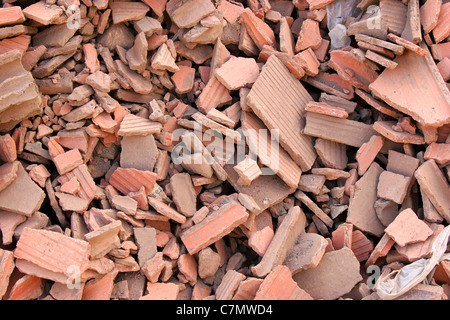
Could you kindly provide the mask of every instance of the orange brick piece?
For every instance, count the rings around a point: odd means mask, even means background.
[[[15,266],[14,261],[13,252],[6,250],[0,249],[0,299],[3,297],[7,290],[9,282],[10,277],[13,271]]]
[[[298,206],[291,208],[276,231],[275,235],[261,260],[259,264],[251,268],[253,274],[258,277],[264,277],[275,267],[282,264],[286,257],[289,250],[292,246],[302,231],[303,233],[306,221],[306,217],[302,211]]]
[[[109,182],[113,186],[123,194],[125,195],[131,192],[138,192],[143,185],[147,195],[151,193],[154,186],[156,182],[156,174],[152,172],[139,170],[132,168],[117,168],[111,176]]]
[[[14,253],[17,268],[24,273],[33,275],[65,284],[71,279],[75,272],[80,272],[79,275],[87,269],[90,247],[87,241],[72,238],[60,233],[44,230],[40,230],[25,228],[22,232]]]
[[[314,50],[319,48],[322,43],[322,38],[320,32],[319,24],[316,20],[308,19],[303,21],[299,35],[295,47],[295,52],[299,52],[304,50],[310,48]]]
[[[365,173],[371,164],[375,159],[377,155],[381,149],[383,145],[383,137],[374,135],[370,139],[370,140],[362,145],[358,150],[356,155],[356,159],[358,164],[358,173],[361,177]]]
[[[314,300],[307,292],[300,288],[297,284],[293,279],[289,268],[283,265],[279,265],[274,269],[265,277],[258,290],[255,296],[254,300]]]
[[[17,158],[17,154],[15,141],[12,138],[10,134],[6,134],[1,136],[0,137],[0,159],[5,162],[12,162],[16,160]]]
[[[428,225],[418,218],[414,211],[409,208],[402,211],[386,229],[386,233],[399,245],[403,247],[408,244],[420,242],[424,241],[433,234],[433,232]]]
[[[448,222],[450,222],[450,197],[448,196],[450,193],[450,186],[446,178],[434,160],[431,159],[424,162],[416,171],[414,175],[418,182],[422,192],[424,192],[441,216]]]
[[[259,68],[254,58],[234,57],[230,57],[222,66],[217,69],[215,74],[217,78],[227,89],[232,90],[237,90],[244,86],[249,85],[254,83],[258,77],[259,73]]]
[[[188,92],[191,91],[194,84],[195,70],[196,69],[186,66],[181,66],[183,65],[179,66],[179,71],[175,72],[172,76],[171,78],[175,86],[175,91],[179,94],[183,94]]]
[[[58,173],[62,175],[70,171],[71,171],[80,165],[84,163],[83,159],[79,150],[77,149],[73,149],[68,151],[53,158],[53,161],[58,171]]]
[[[250,8],[246,8],[241,15],[241,23],[244,23],[247,31],[250,36],[258,48],[262,49],[264,45],[268,45],[276,49],[276,41],[274,32],[271,27],[253,13]]]
[[[148,197],[148,201],[149,205],[153,207],[157,212],[165,216],[166,216],[175,221],[182,224],[182,223],[186,222],[186,217],[179,213],[177,211],[170,207],[166,204],[152,197]]]
[[[190,254],[194,254],[220,239],[231,232],[235,228],[247,220],[248,216],[247,210],[241,205],[232,202],[224,205],[217,210],[213,211],[203,220],[198,224],[189,228],[182,234],[181,239]]]
[[[20,6],[13,6],[12,7],[2,8],[0,8],[0,26],[5,26],[10,25],[19,24],[25,21],[25,17]]]
[[[147,282],[147,289],[148,293],[140,298],[140,300],[176,300],[179,293],[180,289],[179,285],[172,283],[155,283]]]
[[[256,161],[248,157],[245,157],[247,158],[240,162],[235,166],[234,165],[234,170],[238,173],[239,177],[237,183],[243,185],[250,185],[252,181],[259,177],[262,173],[261,170]]]

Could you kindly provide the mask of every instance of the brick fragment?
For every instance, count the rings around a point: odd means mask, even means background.
[[[89,244],[85,241],[72,238],[65,235],[50,231],[25,228],[22,232],[14,253],[17,268],[25,273],[31,274],[65,284],[68,279],[72,276],[71,266],[77,266],[82,274],[88,267],[88,260],[90,248]],[[70,251],[70,255],[65,254]]]
[[[317,21],[310,19],[306,19],[302,24],[300,32],[295,47],[295,52],[299,52],[309,48],[313,49],[317,49],[321,46],[322,42],[322,38],[320,32],[319,24]]]
[[[112,3],[110,6],[112,15],[113,23],[118,24],[122,22],[139,20],[143,18],[149,10],[149,8],[146,4],[138,2],[128,2],[123,4],[121,3]]]
[[[8,300],[33,300],[39,298],[43,293],[43,288],[44,284],[41,278],[33,275],[24,275],[14,283],[9,292]]]
[[[289,250],[285,260],[282,264],[287,266],[293,275],[309,268],[313,268],[317,266],[322,258],[325,252],[325,250],[328,244],[324,237],[320,235],[312,233],[304,233],[299,234],[293,246]]]
[[[325,253],[321,261],[317,267],[302,271],[292,277],[297,282],[298,286],[310,294],[313,299],[336,299],[349,292],[362,278],[359,272],[359,263],[351,249],[344,247],[344,248]]]
[[[195,69],[187,66],[179,66],[179,70],[174,73],[171,77],[171,79],[175,87],[175,91],[179,94],[183,94],[187,93],[191,91],[194,85],[195,71]]]
[[[239,204],[229,203],[216,210],[211,212],[202,222],[189,228],[181,235],[181,239],[190,254],[194,254],[230,233],[234,228],[246,221],[248,214],[245,208]]]
[[[87,282],[84,287],[82,295],[81,300],[110,300],[113,291],[114,285],[114,280],[118,273],[117,269],[111,272],[104,275],[99,276]]]
[[[15,267],[14,260],[13,252],[8,250],[0,249],[0,271],[1,269],[0,276],[0,298],[3,298],[8,288],[9,282],[10,277]]]
[[[409,177],[387,171],[383,171],[380,176],[377,188],[377,196],[383,199],[390,200],[398,204],[401,204],[405,198],[411,181]]]
[[[399,214],[390,225],[386,228],[386,232],[398,245],[403,246],[408,244],[413,243],[424,241],[430,236],[431,236],[433,232],[424,222],[420,220],[414,212],[410,209],[406,209],[399,213]]]
[[[226,87],[230,90],[237,90],[244,86],[253,84],[259,76],[259,68],[254,58],[236,57],[232,56],[224,63],[217,69],[215,75],[220,82]]]
[[[296,206],[291,209],[283,220],[281,224],[276,231],[274,237],[259,263],[251,268],[253,274],[259,277],[264,277],[275,267],[283,263],[287,255],[289,248],[293,245],[300,233],[304,231],[305,223],[305,217],[300,207]]]
[[[280,265],[273,269],[264,279],[257,291],[254,300],[313,300],[313,298],[304,290],[300,288],[292,278],[292,275],[289,269],[285,266]],[[283,290],[279,290],[279,286],[283,286]]]
[[[52,159],[60,175],[61,174],[62,175],[70,171],[71,171],[80,165],[84,163],[83,159],[79,150],[77,149],[73,149],[58,155]]]
[[[355,191],[350,200],[346,222],[353,224],[357,228],[364,232],[380,236],[384,233],[384,227],[377,217],[376,212],[372,204],[377,200],[377,187],[380,175],[384,170],[374,161],[364,175],[355,183]]]
[[[241,14],[241,23],[245,24],[246,29],[250,36],[253,40],[258,48],[261,49],[265,45],[269,45],[275,48],[276,46],[276,42],[274,33],[270,26],[260,19],[247,7]]]
[[[427,195],[431,202],[439,213],[446,221],[450,221],[450,214],[449,209],[450,207],[448,203],[449,199],[447,195],[450,191],[450,187],[444,175],[437,165],[434,160],[431,159],[424,162],[416,171],[414,175],[417,180],[422,191]]]
[[[120,221],[117,220],[88,233],[84,235],[85,240],[89,243],[90,247],[90,256],[92,259],[101,258],[113,249],[120,247],[120,240],[118,235],[122,225]]]
[[[48,25],[54,23],[56,19],[57,19],[63,14],[63,10],[59,6],[55,5],[47,5],[45,1],[39,1],[23,9],[23,15],[27,18],[35,21],[43,25]]]
[[[6,180],[3,185],[9,181],[9,185],[0,192],[0,209],[28,216],[30,216],[39,209],[45,198],[45,194],[42,190],[30,177],[23,167],[21,163],[17,162],[12,164],[12,172],[8,170],[8,173],[4,179]],[[14,171],[17,166],[17,176],[14,180]],[[23,199],[27,199],[27,201],[23,201]]]

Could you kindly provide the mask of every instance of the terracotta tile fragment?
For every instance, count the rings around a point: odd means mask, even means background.
[[[356,159],[358,163],[358,173],[361,177],[366,171],[370,165],[375,159],[377,155],[380,151],[383,145],[383,137],[379,136],[372,136],[369,141],[363,144],[358,150],[356,155]]]
[[[248,213],[244,207],[238,204],[231,203],[223,206],[219,209],[212,212],[203,220],[198,224],[189,228],[182,234],[181,239],[190,254],[193,254],[208,246],[229,233],[236,227],[242,223],[245,222],[248,217]]]
[[[153,121],[131,114],[127,114],[123,119],[120,124],[119,131],[116,133],[120,136],[146,135],[150,134],[159,133],[161,132],[162,127],[161,123]]]
[[[353,54],[349,51],[339,50],[335,50],[330,53],[330,61],[329,63],[330,67],[334,69],[343,80],[349,81],[352,85],[356,87],[367,91],[370,84],[374,82],[378,77],[378,73],[377,73],[365,64],[357,60]]]
[[[300,288],[292,278],[292,274],[286,266],[277,266],[267,275],[259,287],[254,299],[255,300],[313,300],[313,298],[304,290]],[[278,290],[279,286],[283,286],[284,290]]]
[[[403,2],[395,0],[380,0],[380,6],[381,14],[383,18],[386,22],[388,26],[388,31],[400,36],[404,29],[406,24],[407,16],[407,6]]]
[[[446,81],[450,80],[450,58],[445,57],[436,65],[439,71],[443,78],[445,82]]]
[[[241,281],[232,299],[233,300],[254,300],[255,297],[258,290],[260,286],[263,281],[263,279],[256,278],[252,277],[247,277],[245,280]]]
[[[118,24],[122,22],[129,21],[139,20],[143,18],[149,10],[149,8],[146,4],[137,2],[128,2],[124,4],[120,3],[112,3],[110,7],[112,11],[112,18],[114,24]]]
[[[179,68],[180,70],[174,73],[171,78],[175,86],[175,89],[178,94],[184,94],[192,90],[194,84],[195,70],[196,69],[185,66],[180,66]]]
[[[9,281],[10,277],[13,271],[15,266],[13,252],[8,250],[0,249],[0,271],[1,269],[0,276],[0,296],[2,299],[8,289]]]
[[[347,147],[343,144],[324,139],[317,138],[314,146],[320,160],[324,166],[342,170],[346,168],[348,159],[346,152]]]
[[[332,73],[323,72],[319,72],[318,76],[306,78],[306,82],[309,84],[327,93],[346,99],[352,99],[354,96],[354,87],[347,81],[342,79],[338,74]]]
[[[375,130],[386,138],[392,141],[400,143],[421,144],[425,143],[424,137],[419,134],[412,134],[408,132],[403,131],[399,132],[400,131],[395,131],[393,127],[396,123],[393,121],[376,121],[373,126]]]
[[[348,223],[344,223],[340,225],[332,232],[332,243],[334,250],[338,250],[344,247],[344,246],[347,247],[351,249],[352,242],[353,226],[353,225]]]
[[[0,26],[5,26],[10,25],[19,24],[25,21],[26,19],[20,6],[12,6],[10,7],[1,8],[0,11],[0,15],[1,17],[0,22]]]
[[[35,21],[43,25],[47,25],[51,24],[58,18],[62,15],[63,11],[59,6],[55,5],[46,5],[45,1],[39,1],[23,9],[23,15],[27,18]]]
[[[241,14],[241,23],[245,24],[246,29],[250,36],[260,50],[264,45],[268,45],[275,48],[276,46],[276,42],[274,33],[270,26],[260,19],[247,7]]]
[[[309,112],[306,115],[306,125],[303,132],[305,135],[309,135],[321,138],[335,142],[355,147],[361,147],[364,143],[368,142],[373,135],[376,135],[376,131],[369,125],[357,121],[346,119],[342,119],[325,115]]]
[[[450,5],[447,4],[449,3],[445,3],[441,5],[441,6],[436,27],[434,28],[432,32],[436,43],[440,43],[441,42],[450,35],[450,23],[448,18],[449,16],[450,9]]]
[[[320,32],[319,24],[317,21],[310,19],[306,19],[302,24],[300,32],[295,47],[295,52],[299,52],[304,50],[310,48],[314,50],[319,48],[322,43],[322,38]]]
[[[372,243],[360,230],[357,230],[353,231],[352,236],[351,249],[354,253],[359,262],[361,262],[366,261],[369,257],[374,248]]]
[[[130,192],[134,192],[139,191],[142,186],[145,188],[147,195],[151,193],[155,184],[156,180],[156,174],[152,172],[148,171],[139,170],[132,168],[122,168],[118,167],[114,172],[109,179],[109,183],[113,186],[123,194],[127,194]]]
[[[70,171],[71,171],[80,165],[84,163],[82,156],[78,149],[73,149],[56,156],[52,159],[60,175],[61,174],[62,175]]]
[[[208,113],[212,109],[219,107],[232,101],[232,98],[228,89],[213,75],[209,80],[202,92],[198,97],[196,101],[197,108],[204,113]]]
[[[233,270],[228,270],[224,276],[221,282],[217,288],[215,294],[216,300],[231,300],[240,284],[246,277],[242,274]]]
[[[43,288],[44,284],[41,278],[33,275],[25,275],[17,280],[12,287],[9,292],[8,300],[33,300],[39,298],[43,293]]]
[[[317,267],[300,272],[292,277],[297,282],[298,286],[310,294],[313,299],[336,299],[350,291],[362,278],[359,272],[359,263],[351,249],[344,247],[344,248],[326,253]]]
[[[110,300],[114,285],[114,280],[118,272],[115,270],[107,274],[100,276],[89,281],[84,286],[82,295],[81,300]]]
[[[251,268],[253,274],[259,277],[264,277],[275,267],[283,263],[287,255],[289,249],[296,240],[300,233],[304,231],[304,225],[305,217],[300,207],[293,207],[288,213],[275,233],[274,237],[261,260],[257,265]]]
[[[270,168],[291,187],[297,186],[300,178],[301,173],[300,169],[283,149],[279,150],[275,155],[275,150],[273,147],[272,133],[269,135],[266,128],[259,119],[250,113],[244,112],[241,115],[241,121],[244,134],[247,138],[247,143],[252,151],[259,156],[260,161],[266,166]],[[239,174],[241,183],[245,185],[250,185],[262,172],[256,164],[254,160],[248,159],[238,164],[234,168]]]
[[[311,101],[313,102],[308,102],[305,107],[305,111],[311,112],[328,115],[331,116],[339,118],[348,118],[348,113],[343,109],[339,107],[332,106],[322,102],[317,102]]]
[[[292,158],[304,171],[309,170],[316,157],[315,151],[310,138],[300,134],[299,131],[305,124],[303,119],[305,103],[313,100],[302,85],[287,69],[278,58],[274,56],[270,56],[263,68],[257,80],[253,85],[247,97],[247,103],[255,113],[264,123],[268,129],[279,128],[279,137],[281,146],[287,151]],[[274,101],[278,101],[280,109],[274,108],[274,104],[268,104],[269,100]],[[288,99],[284,93],[287,87],[293,93]],[[267,83],[270,83],[270,90],[267,90]]]
[[[283,265],[287,266],[293,275],[309,268],[313,268],[317,266],[322,258],[328,243],[323,236],[317,234],[311,233],[301,233],[296,240],[293,246],[289,250],[285,260],[284,259]]]
[[[176,300],[178,295],[180,291],[180,287],[176,284],[172,283],[152,283],[148,282],[147,285],[148,294],[147,294],[138,299],[141,300]]]
[[[6,182],[10,181],[9,185],[0,192],[0,209],[28,216],[39,209],[45,198],[45,194],[42,190],[30,177],[23,167],[21,163],[16,162],[12,164],[12,172],[8,170],[6,180],[3,185],[4,187]],[[14,180],[14,173],[17,167],[17,176]],[[28,201],[22,201],[25,197]]]
[[[374,209],[373,205],[367,205],[372,204],[377,200],[377,193],[376,189],[378,184],[379,178],[383,170],[376,162],[373,162],[363,176],[356,182],[354,195],[350,199],[350,200],[346,222],[350,223],[360,230],[374,235],[381,236],[384,231],[384,227],[379,220]]]
[[[22,233],[17,245],[14,255],[17,267],[25,273],[32,272],[36,275],[59,282],[64,283],[72,275],[69,267],[73,265],[79,268],[80,272],[86,270],[88,264],[89,246],[87,242],[69,237],[55,232],[25,228]],[[68,256],[66,254],[69,249],[72,254]],[[17,265],[20,260],[21,266]]]
[[[434,160],[431,159],[424,162],[416,171],[414,175],[418,182],[421,189],[428,197],[436,209],[446,221],[450,220],[450,214],[448,208],[448,197],[447,195],[450,187],[445,178],[442,172],[439,168]]]
[[[253,84],[259,76],[259,68],[256,62],[253,58],[234,57],[230,57],[222,66],[217,69],[215,75],[220,82],[226,87],[230,90],[237,90],[244,86]]]
[[[10,134],[7,134],[0,136],[0,159],[5,162],[14,162],[17,158],[17,153],[15,141],[12,138]]]
[[[410,209],[406,209],[399,213],[399,215],[395,219],[386,229],[386,233],[399,245],[403,247],[408,244],[424,241],[430,236],[431,236],[433,232],[424,222],[420,220],[414,212]]]
[[[182,223],[186,222],[186,217],[179,213],[175,210],[170,207],[166,204],[152,197],[148,197],[148,201],[149,205],[153,207],[155,210],[161,214],[166,216],[177,222],[182,224]]]

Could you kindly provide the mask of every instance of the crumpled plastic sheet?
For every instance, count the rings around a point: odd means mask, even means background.
[[[356,17],[362,11],[356,7],[361,0],[337,0],[326,6],[327,12],[327,26],[330,31],[338,24],[345,24],[346,19],[349,17]]]
[[[445,254],[450,236],[450,225],[443,229],[432,244],[431,255],[430,259],[420,259],[388,274],[379,276],[374,288],[381,299],[386,300],[392,300],[404,294],[426,279],[440,262],[446,260],[450,260],[450,253]]]
[[[336,0],[327,6],[327,26],[329,30],[330,40],[330,51],[344,47],[350,45],[351,39],[347,35],[347,30],[344,24],[348,17],[355,17],[362,11],[356,7],[361,0]]]

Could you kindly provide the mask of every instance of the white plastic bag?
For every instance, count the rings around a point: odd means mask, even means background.
[[[361,0],[337,0],[326,6],[327,12],[327,26],[330,31],[335,28],[336,25],[340,24],[344,24],[348,17],[356,17],[362,11],[356,7]]]
[[[443,229],[432,244],[431,255],[430,259],[421,259],[416,261],[386,275],[381,275],[378,279],[375,285],[375,290],[382,300],[392,300],[404,294],[426,279],[427,277],[440,262],[444,260],[450,260],[450,253],[446,254],[445,253],[450,236],[450,225]]]

